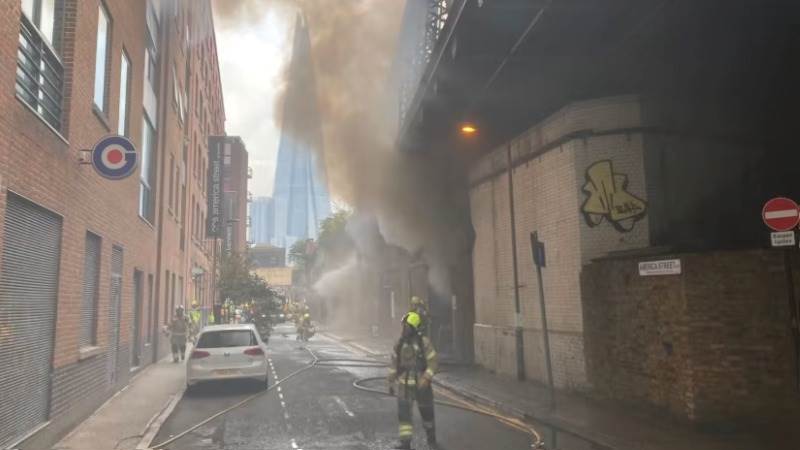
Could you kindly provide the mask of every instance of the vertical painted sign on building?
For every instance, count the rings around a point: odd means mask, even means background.
[[[221,236],[223,219],[223,149],[226,139],[222,136],[209,136],[208,141],[209,156],[207,192],[208,203],[207,214],[207,236],[216,238]]]

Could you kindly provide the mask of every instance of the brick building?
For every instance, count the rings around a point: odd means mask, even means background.
[[[168,320],[172,307],[192,291],[192,268],[209,269],[208,249],[200,234],[195,244],[187,241],[191,228],[185,225],[203,215],[203,202],[191,213],[187,198],[203,196],[205,176],[188,177],[187,166],[204,163],[188,153],[186,138],[192,130],[203,143],[203,133],[222,133],[224,118],[209,1],[128,1],[26,0],[3,2],[0,23],[0,66],[17,68],[0,73],[0,258],[0,387],[0,447],[22,442],[20,448],[47,448],[127,383],[132,374],[165,353],[161,326]],[[105,179],[86,162],[87,153],[104,135],[125,135],[135,146],[139,162],[135,174],[120,180]],[[205,109],[196,113],[189,109],[203,96]],[[207,67],[201,76],[191,62]]]
[[[250,197],[247,187],[250,174],[248,167],[248,153],[242,139],[237,136],[227,136],[224,143],[222,171],[223,175],[223,221],[222,250],[224,254],[235,253],[243,254],[247,248],[247,236],[248,220],[247,207]]]

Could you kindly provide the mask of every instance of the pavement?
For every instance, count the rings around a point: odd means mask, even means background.
[[[345,336],[329,332],[317,334],[307,345],[296,342],[292,325],[284,324],[276,328],[269,342],[270,384],[310,365],[314,356],[322,359],[319,363],[244,405],[195,429],[164,448],[171,450],[389,450],[395,445],[397,429],[396,402],[394,398],[354,389],[354,381],[385,376],[385,367],[371,367],[363,361],[387,362],[392,340],[363,336]],[[456,397],[490,409],[504,417],[524,421],[542,435],[547,450],[755,450],[778,447],[763,443],[748,435],[706,433],[655,415],[589,399],[578,395],[560,392],[556,395],[556,409],[550,409],[546,388],[534,383],[523,383],[471,366],[446,365],[435,381],[439,398]],[[146,368],[133,379],[129,386],[115,396],[56,446],[53,450],[143,450],[165,441],[224,409],[263,391],[262,383],[242,381],[200,384],[191,394],[184,395],[185,365],[164,361]],[[442,450],[519,450],[531,448],[531,436],[489,417],[464,410],[438,405],[437,410],[437,432]],[[418,417],[415,412],[415,450],[428,450]],[[385,382],[379,379],[368,383],[370,387],[386,390]]]
[[[131,381],[128,385],[110,399],[91,416],[53,447],[53,450],[131,450],[146,448],[154,436],[161,423],[166,418],[182,396],[185,386],[185,366],[181,363],[172,363],[171,356],[142,369]]]
[[[554,410],[550,405],[548,388],[540,384],[529,382],[520,382],[512,378],[495,374],[475,366],[446,365],[434,380],[435,384],[481,405],[486,405],[503,413],[529,422],[544,436],[546,449],[582,450],[587,449],[632,450],[747,450],[769,449],[774,450],[778,448],[774,442],[766,443],[751,433],[716,433],[704,432],[651,411],[638,410],[611,402],[601,402],[575,393],[557,392]],[[391,352],[393,341],[372,336],[339,334],[327,331],[329,337],[376,358],[384,358]]]

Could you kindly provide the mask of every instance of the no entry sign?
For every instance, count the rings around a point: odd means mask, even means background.
[[[762,210],[762,217],[766,225],[774,231],[787,231],[791,230],[797,226],[800,219],[800,211],[796,202],[790,199],[783,197],[778,197],[767,201]]]

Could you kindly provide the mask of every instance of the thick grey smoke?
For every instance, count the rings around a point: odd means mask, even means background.
[[[464,185],[466,181],[458,156],[443,149],[433,149],[413,154],[398,151],[395,146],[396,125],[393,121],[389,79],[405,4],[405,0],[286,0],[275,2],[253,1],[220,1],[217,10],[220,15],[238,20],[258,14],[271,5],[294,5],[302,12],[308,23],[323,130],[325,162],[332,194],[346,202],[358,213],[375,216],[381,233],[387,242],[398,245],[413,253],[421,253],[429,264],[432,284],[442,295],[450,291],[448,268],[469,252],[471,235]]]

